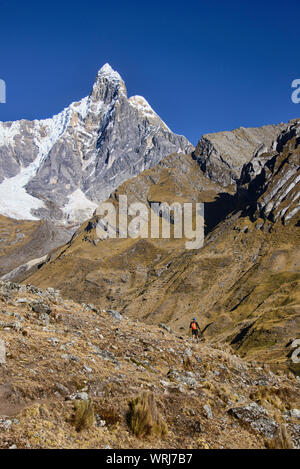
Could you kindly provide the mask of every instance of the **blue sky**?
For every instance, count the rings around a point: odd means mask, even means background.
[[[89,94],[98,69],[108,61],[125,79],[129,95],[142,94],[173,131],[185,135],[195,144],[204,133],[231,129],[242,126],[257,126],[284,121],[300,116],[300,106],[291,102],[291,82],[300,76],[300,0],[286,2],[265,0],[173,1],[166,0],[146,2],[138,1],[97,1],[87,0],[79,2],[53,0],[49,2],[0,0],[1,19],[0,40],[1,65],[0,78],[5,80],[7,87],[7,104],[0,104],[0,120],[45,118],[57,113],[69,104]]]

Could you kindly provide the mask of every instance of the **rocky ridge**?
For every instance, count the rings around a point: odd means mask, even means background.
[[[258,157],[262,154],[274,149],[281,134],[289,129],[292,124],[292,120],[289,124],[282,123],[277,125],[269,125],[256,128],[247,128],[241,127],[232,131],[227,131],[203,135],[197,145],[193,155],[200,166],[207,176],[217,183],[224,187],[232,186],[235,187],[237,182],[240,178],[243,166],[248,163],[253,158]]]

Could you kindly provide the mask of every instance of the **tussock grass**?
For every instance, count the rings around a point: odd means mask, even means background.
[[[105,420],[105,421],[108,426],[112,426],[116,424],[120,421],[120,417],[116,409],[112,407],[108,407],[100,410],[99,413],[102,419]]]
[[[258,390],[250,394],[250,398],[254,400],[263,405],[267,402],[282,412],[290,408],[290,404],[295,397],[288,388],[284,387],[280,388],[271,387],[265,388],[267,387],[259,387]]]
[[[87,400],[78,400],[74,402],[74,413],[73,417],[72,422],[78,432],[82,430],[90,428],[94,424],[95,418],[93,404],[91,400],[85,401]]]
[[[130,409],[128,419],[130,428],[137,437],[156,436],[162,437],[166,435],[168,431],[167,425],[158,412],[157,407],[155,403],[154,397],[152,393],[143,393],[142,395],[130,401],[129,405]]]
[[[216,391],[215,390],[215,387],[213,383],[209,381],[205,381],[202,383],[202,387],[205,389],[207,389],[212,392]]]

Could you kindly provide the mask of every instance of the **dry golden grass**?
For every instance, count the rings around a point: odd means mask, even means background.
[[[129,404],[130,410],[128,418],[129,422],[129,426],[135,435],[140,438],[148,436],[156,436],[163,437],[167,434],[168,430],[167,425],[159,414],[155,402],[153,393],[143,393],[142,395],[132,400]]]
[[[77,432],[90,428],[94,424],[95,418],[93,404],[91,400],[85,401],[87,400],[76,400],[74,403],[74,414],[72,420],[72,422]]]
[[[203,343],[169,333],[162,334],[161,328],[125,318],[116,324],[107,313],[88,311],[71,301],[51,305],[62,317],[44,328],[27,303],[17,303],[19,297],[25,297],[31,302],[41,298],[38,294],[18,292],[10,302],[0,298],[0,322],[7,323],[10,314],[17,311],[23,319],[22,324],[28,335],[9,328],[1,329],[7,350],[7,368],[0,368],[0,415],[8,415],[19,420],[20,424],[13,424],[9,431],[0,431],[0,448],[6,448],[13,444],[20,448],[103,448],[108,445],[113,448],[195,448],[200,447],[221,448],[264,448],[264,436],[251,433],[240,425],[232,426],[230,417],[226,415],[225,405],[234,405],[237,397],[245,402],[251,400],[250,394],[258,390],[254,382],[263,375],[272,376],[257,365],[250,367],[238,356],[230,355],[230,347],[216,344]],[[276,406],[275,396],[279,397],[286,408],[298,408],[298,383],[283,376],[276,379],[278,389],[264,403],[269,415],[279,423],[284,421],[284,416]],[[92,402],[83,401],[75,402],[67,398],[78,391],[87,392]],[[113,352],[117,361],[104,360],[97,349]],[[201,409],[208,403],[213,410],[213,420],[206,419]],[[105,426],[93,425],[94,415],[105,421]],[[195,372],[196,384],[191,388],[189,382],[191,375],[187,371]],[[172,380],[168,373],[170,369],[176,370],[179,379]],[[191,351],[190,360],[183,361],[184,352],[188,347]],[[155,398],[147,393],[140,395],[146,389],[155,393]],[[250,386],[244,386],[241,380],[241,373]],[[59,340],[58,346],[52,343],[53,336]],[[196,442],[201,428],[201,442]],[[65,353],[77,359],[64,358]],[[144,363],[144,367],[136,366],[136,362]],[[186,370],[193,363],[192,370]],[[127,420],[129,402],[130,412]]]
[[[106,425],[111,426],[116,425],[120,420],[120,416],[115,408],[111,407],[107,407],[107,408],[100,407],[99,410],[97,408],[97,414],[98,412],[100,416],[106,423]]]
[[[289,389],[285,387],[280,388],[272,387],[263,387],[258,388],[255,392],[250,394],[250,398],[263,405],[267,405],[265,404],[268,403],[282,412],[290,408],[290,402],[292,402],[295,397],[294,392]]]

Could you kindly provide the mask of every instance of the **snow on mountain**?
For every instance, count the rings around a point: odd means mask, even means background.
[[[145,117],[149,118],[150,119],[156,119],[160,117],[154,112],[154,111],[150,105],[144,97],[136,95],[129,98],[129,103],[139,112]],[[171,131],[167,125],[162,121],[163,124],[168,131],[171,132]]]
[[[33,140],[39,150],[37,156],[34,161],[25,167],[21,164],[20,170],[13,178],[5,178],[0,185],[0,214],[18,219],[36,220],[40,218],[32,214],[32,210],[36,210],[45,207],[43,201],[30,195],[25,188],[27,184],[36,173],[56,141],[62,136],[68,124],[70,112],[70,108],[66,108],[59,114],[52,117],[54,118],[38,121],[34,121],[33,136]],[[13,145],[13,140],[20,133],[21,129],[22,121],[18,122],[14,122],[10,128],[0,127],[0,141],[4,141],[6,144]],[[41,128],[45,127],[46,131],[44,137],[40,138]]]
[[[67,221],[71,223],[76,223],[77,218],[82,218],[82,214],[84,218],[91,217],[94,212],[97,208],[98,204],[91,201],[86,197],[82,190],[78,188],[68,197],[68,203],[63,207],[63,211],[66,216]]]

